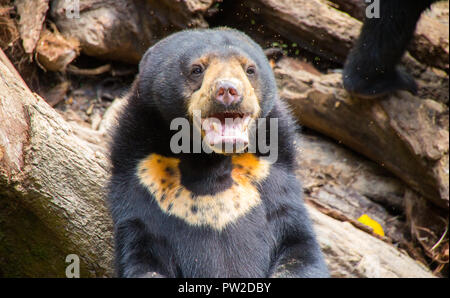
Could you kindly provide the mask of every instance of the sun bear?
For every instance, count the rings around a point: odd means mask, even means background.
[[[113,135],[111,146],[112,175],[109,184],[108,200],[114,224],[116,272],[119,277],[161,276],[166,277],[270,277],[277,274],[288,277],[328,277],[328,271],[301,198],[302,190],[295,174],[296,164],[294,141],[296,125],[278,97],[276,84],[272,70],[262,49],[245,34],[232,29],[218,28],[178,32],[160,41],[148,50],[140,62],[138,75],[133,85]],[[174,152],[172,138],[180,132],[171,126],[175,119],[185,119],[189,124],[189,147],[192,151],[196,132],[202,142],[201,152]],[[265,133],[277,135],[277,140],[268,142],[268,149],[278,151],[276,160],[267,159],[270,152],[263,152],[258,146],[250,151],[252,140],[259,141]],[[276,124],[269,119],[277,119]]]
[[[416,25],[422,12],[437,0],[419,0],[415,1],[401,0],[379,0],[379,17],[366,17],[359,37],[350,53],[344,66],[343,79],[344,88],[349,92],[363,98],[370,98],[380,96],[398,90],[406,90],[414,94],[417,94],[417,85],[412,76],[397,66],[406,50],[413,36]]]

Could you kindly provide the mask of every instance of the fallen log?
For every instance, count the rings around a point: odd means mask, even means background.
[[[326,138],[312,132],[306,132],[301,134],[299,141],[299,152],[298,161],[299,165],[297,173],[303,185],[307,200],[327,213],[332,212],[342,214],[335,217],[354,223],[358,222],[359,217],[365,214],[379,223],[383,229],[388,242],[392,242],[403,248],[407,248],[410,241],[409,230],[405,221],[400,218],[404,212],[404,198],[408,186],[399,179],[393,176],[385,169]],[[367,232],[372,233],[371,228]]]
[[[411,44],[409,47],[409,51],[413,57],[422,63],[441,69],[448,71],[449,69],[449,28],[448,24],[443,24],[436,20],[424,13],[421,17],[417,25],[415,34]]]
[[[20,20],[18,25],[23,47],[26,53],[31,54],[34,50],[36,46],[39,39],[49,5],[49,0],[16,0],[15,4],[17,11],[20,16]]]
[[[448,226],[448,211],[438,207],[422,196],[412,190],[402,181],[383,168],[333,141],[305,128],[299,141],[300,147],[298,175],[303,184],[306,201],[323,213],[342,222],[347,222],[371,235],[406,251],[408,255],[425,264],[433,263],[433,271],[438,274],[440,272],[445,273],[448,263],[448,237],[446,237]],[[375,233],[374,225],[370,226],[361,220],[365,215],[380,225]]]
[[[321,213],[313,208],[308,208],[312,220],[319,240],[319,243],[326,257],[326,260],[333,277],[416,277],[427,278],[434,277],[423,265],[413,260],[390,245],[366,233],[355,228],[349,222],[341,222],[331,218]]]
[[[364,1],[356,0],[330,0],[329,4],[339,10],[347,13],[354,18],[363,21],[365,17],[365,12],[366,4]]]
[[[281,96],[289,103],[300,123],[333,138],[339,142],[368,157],[389,170],[415,190],[438,206],[448,210],[449,206],[449,161],[448,150],[449,146],[448,113],[448,106],[430,99],[422,100],[406,92],[401,92],[380,100],[365,100],[351,97],[342,89],[341,74],[316,75],[295,68],[295,61],[287,58],[281,60],[275,71]]]
[[[254,15],[257,20],[257,24],[261,24],[268,28],[291,43],[295,43],[308,51],[336,62],[343,63],[347,55],[358,35],[361,27],[361,22],[334,8],[319,0],[308,1],[306,0],[284,0],[280,1],[268,0],[260,0],[256,1],[241,1],[240,5],[236,4],[237,8],[242,7],[246,7],[242,14],[247,13]]]
[[[103,197],[108,168],[105,156],[90,149],[85,142],[74,136],[70,126],[40,97],[30,92],[17,76],[12,73],[4,63],[0,62],[0,231],[3,239],[0,248],[0,261],[1,275],[6,276],[41,277],[64,276],[66,255],[76,254],[81,258],[81,276],[111,276],[112,244],[111,224]]]
[[[203,28],[209,26],[204,19],[204,15],[214,2],[214,0],[160,1],[133,1],[127,0],[113,1],[83,0],[78,2],[59,0],[52,1],[51,14],[60,32],[64,35],[76,38],[80,41],[82,52],[88,55],[102,58],[122,61],[132,63],[138,63],[141,57],[148,47],[169,34],[183,29],[196,27]],[[75,3],[79,3],[79,7],[74,7]]]

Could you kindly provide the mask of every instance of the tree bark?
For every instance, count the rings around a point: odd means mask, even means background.
[[[149,47],[165,36],[180,30],[190,28],[204,28],[208,26],[204,16],[215,0],[190,0],[180,1],[162,0],[158,1],[150,0],[140,1],[122,0],[116,1],[80,0],[79,15],[74,16],[70,13],[73,9],[74,2],[61,0],[53,0],[51,14],[62,34],[77,38],[80,42],[82,50],[87,55],[133,63],[138,63],[141,57]]]
[[[346,14],[331,7],[322,1],[318,0],[298,0],[294,1],[290,0],[259,0],[257,1],[242,1],[242,4],[257,15],[264,25],[284,38],[317,55],[338,62],[343,63],[347,55],[358,35],[362,23],[355,19],[350,17]]]
[[[64,276],[66,255],[74,253],[80,257],[83,276],[111,276],[112,244],[111,223],[104,199],[104,190],[108,168],[105,156],[101,153],[93,151],[84,141],[76,137],[69,126],[42,98],[33,93],[0,61],[0,188],[1,216],[0,231],[2,238],[0,249],[1,273],[5,276],[39,276],[43,277]]]
[[[24,51],[29,54],[33,52],[39,39],[40,34],[42,29],[46,14],[49,7],[49,0],[16,0],[15,4],[17,8],[17,11],[20,16],[19,27],[20,34],[22,39]]]
[[[441,23],[437,20],[432,18],[425,13],[424,13],[419,20],[414,37],[410,46],[409,47],[409,51],[416,59],[425,64],[431,66],[448,71],[449,69],[449,26]]]

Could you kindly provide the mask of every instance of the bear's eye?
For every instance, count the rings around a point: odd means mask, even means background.
[[[202,66],[198,65],[193,65],[195,66],[192,66],[191,70],[191,74],[194,75],[199,75],[203,73],[203,69]]]
[[[254,75],[256,71],[256,68],[254,66],[251,66],[247,67],[246,73],[249,75]]]

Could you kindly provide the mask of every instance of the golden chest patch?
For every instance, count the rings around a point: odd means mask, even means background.
[[[255,185],[268,176],[270,167],[268,162],[249,153],[232,156],[233,167],[231,175],[234,182],[230,188],[213,195],[196,196],[181,184],[181,175],[178,166],[180,161],[175,158],[170,158],[155,154],[150,155],[139,163],[137,173],[141,183],[151,192],[161,209],[167,213],[182,219],[191,225],[206,225],[221,230],[227,225],[248,212],[251,208],[260,204],[261,198]]]

